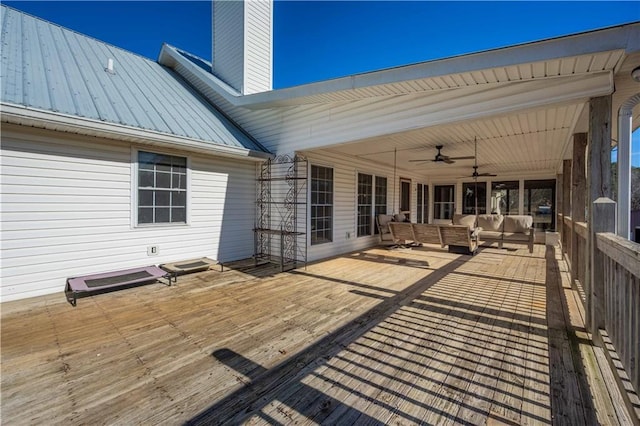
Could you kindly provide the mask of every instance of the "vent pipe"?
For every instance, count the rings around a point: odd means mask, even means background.
[[[112,58],[108,58],[107,62],[107,66],[105,70],[107,72],[111,74],[115,74],[114,67],[114,62]]]

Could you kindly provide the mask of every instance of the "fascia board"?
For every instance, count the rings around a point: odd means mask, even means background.
[[[243,96],[229,88],[217,78],[198,67],[185,58],[171,46],[164,45],[158,61],[168,66],[173,61],[177,61],[208,82],[215,91],[233,105],[249,108],[263,108],[273,106],[281,102],[301,97],[400,82],[511,66],[610,51],[624,50],[629,54],[640,50],[640,22],[569,36],[565,36],[552,39],[437,60],[361,74],[288,88]]]
[[[29,108],[22,106],[3,102],[0,114],[2,122],[17,124],[52,130],[105,138],[110,139],[182,149],[190,151],[248,160],[260,161],[272,158],[272,154],[241,148],[212,144],[205,141],[136,128],[112,123],[108,123],[91,119]]]

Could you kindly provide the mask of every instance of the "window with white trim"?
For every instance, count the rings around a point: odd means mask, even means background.
[[[138,190],[137,205],[137,225],[157,224],[186,223],[187,185],[187,159],[183,157],[140,151],[138,151],[138,159],[137,186]]]
[[[462,192],[463,190],[462,210],[462,214],[486,214],[486,194],[487,186],[486,182],[471,182],[467,183],[463,183]],[[476,210],[476,204],[477,206],[477,213]]]
[[[358,173],[357,192],[357,236],[368,236],[379,233],[375,225],[375,217],[379,214],[386,214],[387,210],[387,178],[381,177],[368,174]]]
[[[372,216],[373,194],[373,175],[358,173],[357,194],[358,203],[357,208],[357,236],[366,236],[371,235],[372,229]]]
[[[332,242],[333,224],[333,168],[311,165],[311,200],[310,207],[311,215],[310,219],[311,231],[310,237],[312,245]]]
[[[375,176],[375,205],[374,218],[381,214],[387,214],[387,178],[383,177]],[[378,234],[379,232],[378,228],[374,225],[374,234]],[[375,220],[372,222],[375,223]]]

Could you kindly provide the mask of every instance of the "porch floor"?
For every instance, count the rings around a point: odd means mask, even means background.
[[[69,305],[61,294],[2,304],[1,416],[6,424],[203,424],[214,423],[285,424],[596,424],[630,424],[600,350],[591,345],[583,328],[581,306],[570,287],[565,267],[555,248],[536,245],[533,255],[522,245],[506,249],[484,248],[474,257],[450,254],[434,246],[404,250],[371,249],[320,262],[299,270],[279,274],[267,268],[209,271],[180,277],[176,285],[153,284],[79,299],[76,309]]]

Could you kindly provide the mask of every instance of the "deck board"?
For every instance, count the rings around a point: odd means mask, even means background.
[[[90,424],[460,424],[624,424],[629,420],[611,388],[602,354],[588,343],[579,299],[567,281],[566,268],[552,248],[537,245],[531,255],[526,247],[481,248],[477,256],[455,255],[433,246],[405,250],[370,249],[311,264],[307,268],[281,273],[269,266],[256,268],[245,262],[226,265],[224,272],[211,270],[182,276],[177,285],[136,287],[85,298],[73,309],[61,294],[2,304],[1,419],[12,424],[53,423]]]

